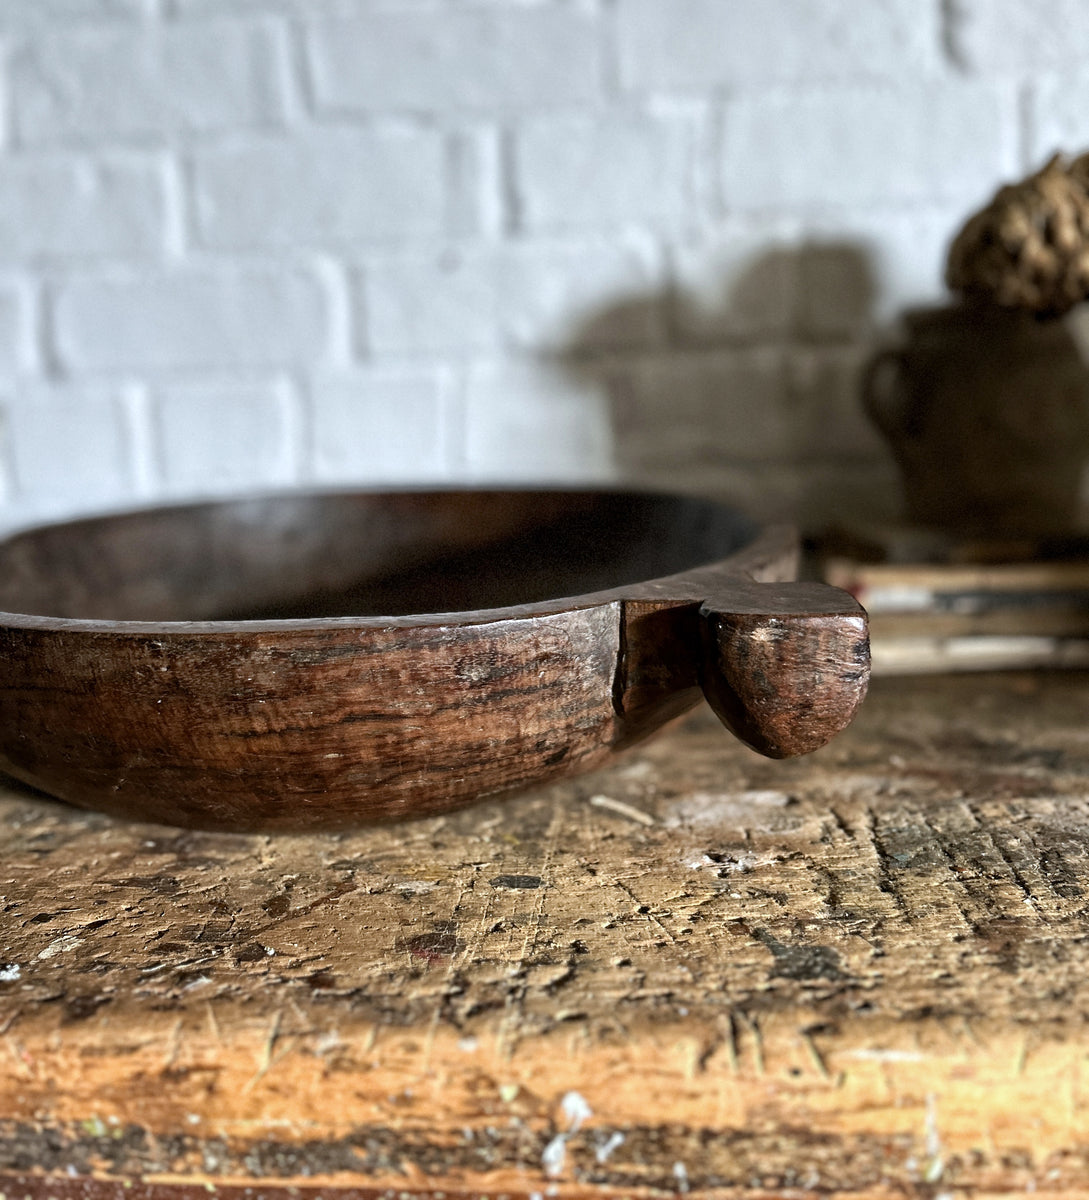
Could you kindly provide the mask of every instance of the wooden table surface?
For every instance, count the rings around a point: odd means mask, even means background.
[[[1089,1186],[1089,675],[1057,674],[879,680],[852,730],[807,760],[760,760],[700,713],[599,774],[445,818],[322,837],[223,836],[125,824],[72,810],[11,785],[0,796],[0,1172],[0,1194],[150,1198],[164,1181],[254,1198],[288,1185],[316,1198],[335,1186],[411,1195],[561,1196],[664,1194],[918,1196],[1079,1195]]]

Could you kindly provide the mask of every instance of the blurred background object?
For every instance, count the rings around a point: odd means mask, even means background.
[[[901,470],[906,512],[913,521],[959,533],[992,538],[1072,533],[1081,522],[1081,488],[1089,452],[1089,366],[1066,324],[1050,314],[1040,315],[977,298],[972,302],[908,311],[902,344],[876,354],[862,388],[868,411],[887,438]]]
[[[945,277],[950,288],[978,307],[986,305],[1025,311],[1043,318],[1063,315],[1085,300],[1089,292],[1089,155],[1082,155],[1069,163],[1056,153],[1042,168],[1023,180],[1001,187],[991,202],[967,221],[952,243]]]
[[[0,490],[3,525],[164,499],[301,485],[630,480],[739,498],[759,517],[797,516],[810,528],[845,513],[896,511],[898,486],[891,455],[858,406],[858,375],[876,328],[902,308],[940,299],[946,242],[967,213],[1059,146],[1089,143],[1088,9],[1056,0],[529,0],[422,0],[414,4],[331,0],[9,0],[0,5],[8,63],[0,83],[5,138],[0,156]]]
[[[1089,660],[1089,542],[1083,493],[1089,454],[1089,375],[1083,317],[1089,286],[1089,165],[1085,156],[1069,161],[1057,154],[1026,179],[1002,186],[988,204],[969,217],[951,244],[945,278],[955,295],[948,304],[906,311],[897,342],[877,352],[862,376],[862,398],[868,413],[887,440],[901,472],[906,520],[889,524],[852,518],[823,537],[823,578],[845,585],[870,611],[875,671],[968,670],[1041,666],[1084,666]]]
[[[1083,304],[1089,291],[1089,161],[1085,156],[1067,164],[1058,154],[1025,180],[1003,186],[987,206],[969,218],[951,244],[945,279],[956,295],[949,305],[906,312],[901,346],[878,352],[863,378],[863,398],[870,416],[888,440],[902,472],[907,514],[918,523],[980,538],[1074,533],[1082,519],[1081,482],[1089,454],[1089,373],[1083,340],[1060,318]]]

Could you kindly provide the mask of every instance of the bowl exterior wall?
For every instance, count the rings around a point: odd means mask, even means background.
[[[621,604],[613,602],[552,614],[461,624],[376,628],[332,621],[321,628],[213,632],[181,626],[154,634],[14,624],[0,629],[0,769],[68,802],[133,819],[219,829],[298,830],[433,813],[595,766],[608,757],[619,730],[613,699],[620,638]]]

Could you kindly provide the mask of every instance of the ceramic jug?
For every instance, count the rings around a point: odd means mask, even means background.
[[[907,312],[902,344],[880,351],[869,364],[863,380],[863,399],[868,414],[888,440],[901,471],[908,516],[919,523],[967,533],[996,535],[1071,531],[1078,523],[1079,489],[1089,450],[1089,369],[1066,322],[1012,310],[968,304]]]

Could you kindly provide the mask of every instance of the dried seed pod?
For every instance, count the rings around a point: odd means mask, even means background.
[[[1049,316],[1061,315],[1089,296],[1089,154],[1068,163],[1057,155],[1039,171],[1019,183],[1002,186],[988,206],[970,218],[950,246],[946,272],[947,285],[968,297]]]

